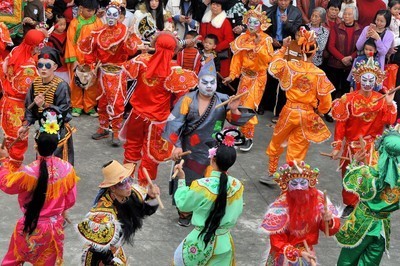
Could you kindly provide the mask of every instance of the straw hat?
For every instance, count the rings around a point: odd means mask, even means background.
[[[98,186],[101,188],[107,188],[117,184],[132,174],[135,168],[136,164],[132,163],[122,165],[114,159],[112,162],[105,167],[103,167],[102,171],[104,178],[103,182]]]

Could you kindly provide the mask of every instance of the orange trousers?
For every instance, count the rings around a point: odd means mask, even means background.
[[[250,92],[246,95],[242,96],[240,105],[244,107],[250,108],[254,110],[257,110],[262,98],[267,80],[267,75],[260,75],[254,72],[253,71],[253,75],[248,75],[247,71],[242,71],[242,75],[240,79],[237,95],[246,91]],[[244,125],[240,129],[246,138],[251,139],[254,137],[254,133],[255,127],[258,123],[258,118],[255,116]]]
[[[97,100],[96,99],[98,95],[97,86],[97,82],[94,82],[94,84],[86,89],[86,90],[81,88],[76,85],[75,86],[74,77],[74,72],[72,68],[72,64],[67,64],[70,77],[71,98],[71,102],[72,108],[76,108],[83,109],[86,113],[93,109],[96,105],[97,104]]]
[[[273,133],[272,138],[266,151],[266,154],[271,157],[279,157],[284,151],[284,147],[287,146],[286,161],[301,161],[305,159],[309,146],[309,142],[304,136],[301,123],[301,116],[299,111],[293,111],[287,116],[280,116]],[[283,108],[287,108],[286,106]]]

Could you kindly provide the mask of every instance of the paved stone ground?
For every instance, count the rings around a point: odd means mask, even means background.
[[[260,116],[260,122],[256,129],[255,144],[251,152],[245,154],[239,152],[237,161],[230,171],[232,175],[242,180],[245,186],[245,205],[243,213],[232,233],[235,242],[237,265],[242,266],[254,266],[261,265],[268,248],[268,237],[258,229],[267,207],[278,195],[280,191],[278,187],[270,188],[259,183],[258,178],[262,175],[266,165],[267,158],[265,154],[265,149],[270,139],[273,129],[270,125],[271,113]],[[186,235],[190,232],[191,228],[183,228],[177,225],[177,215],[175,209],[170,203],[170,197],[168,193],[168,177],[171,165],[166,163],[159,166],[158,178],[156,182],[161,188],[163,201],[166,207],[145,220],[143,229],[136,234],[134,246],[125,247],[131,265],[154,266],[171,265],[174,252],[176,248]],[[78,185],[78,196],[77,203],[70,212],[70,219],[75,223],[79,222],[90,208],[94,197],[97,192],[97,185],[102,181],[101,170],[101,165],[112,159],[122,160],[123,149],[110,147],[107,140],[94,141],[90,139],[90,135],[96,130],[97,120],[85,115],[73,120],[73,124],[79,129],[74,136],[76,160],[76,169],[81,179]],[[319,155],[319,151],[330,152],[329,141],[320,145],[312,144],[308,153],[307,162],[314,166],[319,167],[321,171],[319,186],[321,190],[326,189],[329,195],[335,204],[341,204],[340,174],[335,171],[337,163]],[[9,239],[16,221],[22,215],[18,207],[16,196],[10,196],[0,192],[0,206],[1,210],[0,227],[0,257],[2,258],[7,250]],[[74,230],[73,226],[68,226],[65,232],[66,237],[64,251],[65,265],[79,265],[81,245],[82,243]],[[317,248],[317,257],[320,265],[329,266],[336,264],[340,249],[332,238],[327,238],[321,233],[320,242]],[[399,213],[394,213],[392,222],[391,260],[384,255],[381,265],[389,266],[399,265],[400,256],[399,251],[400,242],[399,238],[400,232]],[[31,162],[34,158],[32,142],[25,162]],[[333,130],[333,123],[328,126]],[[284,156],[280,161],[284,163]]]

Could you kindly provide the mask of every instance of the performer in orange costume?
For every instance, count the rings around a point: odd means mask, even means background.
[[[381,85],[386,75],[374,61],[372,56],[367,62],[363,61],[354,69],[352,73],[358,90],[346,94],[333,102],[332,112],[332,116],[336,121],[334,141],[332,144],[334,150],[331,154],[333,158],[337,158],[343,146],[343,156],[350,158],[364,146],[367,154],[367,158],[365,162],[369,165],[376,163],[376,158],[373,153],[374,146],[374,142],[377,136],[381,135],[386,126],[392,124],[396,121],[397,112],[397,108],[393,101],[394,94],[389,95],[382,99],[376,101],[382,94],[373,90],[375,85]],[[343,212],[343,217],[347,217],[352,211],[359,200],[357,195],[342,189],[342,195],[344,204],[348,205]],[[340,165],[342,172],[342,177],[344,177],[349,161],[342,160]]]
[[[93,30],[90,37],[83,39],[78,45],[79,50],[84,54],[84,60],[86,64],[91,64],[93,68],[96,62],[101,62],[97,88],[99,97],[98,101],[99,129],[91,137],[96,140],[108,137],[110,123],[113,130],[111,146],[119,147],[120,143],[118,136],[123,120],[124,104],[126,93],[127,75],[122,65],[128,60],[128,56],[134,55],[137,51],[137,46],[143,43],[135,34],[129,32],[126,26],[118,21],[120,13],[119,2],[112,2],[106,7],[106,13],[107,25],[97,30]]]
[[[235,39],[230,45],[233,55],[230,66],[230,74],[222,81],[227,84],[236,78],[240,77],[240,81],[237,94],[249,91],[247,95],[241,97],[241,106],[253,109],[257,109],[262,98],[267,80],[267,74],[265,70],[268,68],[268,64],[272,61],[273,53],[272,39],[268,34],[264,33],[271,25],[266,15],[262,10],[262,5],[258,5],[255,9],[251,9],[245,13],[243,21],[247,26],[247,31]],[[246,139],[245,145],[239,149],[243,151],[248,151],[252,148],[255,124],[258,124],[258,120],[256,115],[240,128]]]
[[[27,32],[22,43],[11,51],[11,53],[5,58],[3,68],[4,72],[4,76],[0,79],[3,87],[3,97],[1,103],[1,126],[5,134],[5,146],[9,153],[9,168],[15,170],[19,168],[23,161],[25,153],[28,147],[28,139],[18,139],[11,148],[10,146],[17,138],[17,133],[24,119],[25,107],[24,102],[28,91],[35,78],[38,77],[34,55],[39,52],[39,45],[42,44],[46,36],[43,31],[34,29]]]
[[[142,54],[130,60],[126,67],[131,78],[137,78],[137,83],[136,88],[130,100],[133,108],[121,131],[121,138],[126,139],[124,157],[125,162],[137,162],[141,159],[141,163],[138,173],[139,185],[146,185],[147,182],[142,169],[146,168],[149,173],[151,178],[156,179],[158,163],[171,156],[172,147],[169,143],[161,137],[167,119],[170,113],[171,107],[171,98],[173,94],[177,94],[182,95],[197,86],[197,77],[195,73],[177,66],[171,62],[173,56],[176,51],[178,45],[177,40],[171,33],[165,32],[160,32],[155,39],[155,54],[151,55],[147,54]]]
[[[77,45],[81,40],[90,36],[92,31],[93,30],[101,28],[103,24],[99,18],[95,14],[98,4],[96,0],[84,0],[80,2],[80,14],[70,22],[67,32],[67,39],[65,53],[65,61],[67,64],[71,82],[70,81],[71,92],[72,116],[79,116],[83,111],[94,116],[97,115],[94,108],[98,102],[96,100],[97,96],[97,84],[94,84],[85,89],[85,90],[77,86],[74,82],[74,71],[77,65],[84,63],[84,55],[78,50]]]
[[[303,26],[300,30],[300,37],[297,44],[301,46],[302,53],[302,57],[300,61],[294,60],[288,61],[283,58],[289,44],[290,37],[285,39],[285,46],[278,51],[275,56],[276,59],[269,65],[269,73],[279,80],[280,86],[286,93],[287,101],[281,113],[273,133],[273,136],[265,153],[269,156],[269,162],[268,175],[262,177],[259,182],[270,185],[273,184],[272,175],[277,169],[279,157],[284,151],[285,142],[287,142],[287,148],[286,161],[301,161],[305,159],[310,142],[320,143],[326,141],[332,135],[321,118],[315,111],[316,108],[320,113],[326,113],[330,110],[332,102],[330,93],[334,90],[333,84],[329,81],[324,72],[313,64],[312,58],[317,48],[315,40],[315,35],[313,31],[307,31]]]

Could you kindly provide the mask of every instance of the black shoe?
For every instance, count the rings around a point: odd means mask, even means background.
[[[119,140],[118,133],[114,133],[112,134],[111,145],[113,147],[119,147],[121,145],[121,141]]]
[[[272,186],[278,184],[273,180],[273,176],[271,175],[265,174],[267,175],[262,176],[259,180],[259,182],[265,185]]]
[[[271,121],[272,123],[276,124],[278,122],[278,118],[280,117],[276,117],[276,116],[272,118]]]
[[[256,111],[258,115],[263,115],[265,111],[264,110],[262,107],[259,107],[257,111]]]
[[[347,205],[343,211],[341,218],[346,219],[350,216],[354,209],[354,207],[350,205],[348,205],[348,207]]]
[[[240,148],[241,151],[246,152],[250,151],[253,145],[253,143],[252,139],[246,139],[244,145],[241,147]]]
[[[109,131],[107,130],[98,130],[97,132],[92,135],[92,139],[97,140],[98,140],[109,137]]]
[[[191,220],[192,219],[188,218],[179,217],[178,222],[179,225],[185,227],[189,227],[191,224]]]
[[[326,121],[330,123],[334,122],[334,120],[331,115],[327,114],[324,114],[324,117]]]

